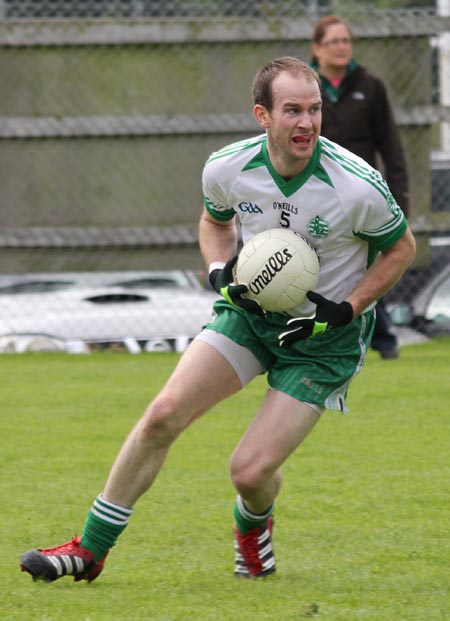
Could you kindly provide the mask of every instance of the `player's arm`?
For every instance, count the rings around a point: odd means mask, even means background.
[[[237,259],[237,231],[235,219],[220,221],[214,218],[204,209],[199,226],[199,237],[200,249],[208,269],[209,279],[212,287],[232,305],[246,311],[262,316],[264,312],[258,302],[242,297],[248,290],[247,286],[243,284],[237,285],[233,284],[234,277],[233,269]]]
[[[353,309],[353,316],[356,317],[362,312],[372,303],[377,300],[390,290],[400,279],[415,257],[415,241],[409,227],[403,236],[389,248],[380,252],[361,280],[347,297],[347,300],[351,305]]]
[[[208,267],[212,264],[217,262],[225,264],[229,259],[236,255],[237,249],[237,231],[235,217],[230,220],[220,221],[212,217],[205,207],[200,220],[199,229],[199,239],[200,249],[206,265]]]

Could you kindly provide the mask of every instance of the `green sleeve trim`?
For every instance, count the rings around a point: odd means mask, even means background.
[[[398,227],[386,234],[377,236],[368,235],[363,233],[355,233],[355,235],[366,241],[378,251],[381,251],[386,249],[393,245],[403,236],[407,229],[407,223],[405,219],[399,224]]]
[[[228,221],[232,219],[235,215],[234,209],[230,208],[225,208],[217,209],[215,205],[211,201],[211,200],[204,196],[204,204],[206,209],[211,216],[217,220],[222,221]]]
[[[387,234],[380,236],[371,236],[360,233],[356,233],[357,236],[368,242],[369,246],[368,261],[367,268],[371,265],[379,252],[387,249],[393,245],[403,236],[407,229],[407,222],[404,218],[400,225],[394,230]]]

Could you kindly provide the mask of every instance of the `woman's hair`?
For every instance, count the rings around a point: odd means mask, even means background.
[[[352,32],[350,27],[344,20],[340,18],[335,15],[330,14],[325,16],[318,20],[315,27],[312,38],[312,43],[320,44],[325,36],[327,31],[330,26],[339,24],[340,25],[344,25],[348,30],[352,37]]]
[[[301,74],[308,80],[315,80],[320,88],[321,86],[320,79],[315,70],[306,63],[294,57],[289,56],[285,56],[274,59],[257,72],[253,82],[252,91],[254,104],[258,104],[263,106],[270,112],[273,107],[272,81],[281,73],[286,72],[295,77]]]
[[[329,27],[333,25],[341,25],[345,26],[348,30],[351,38],[353,35],[350,26],[342,19],[335,15],[331,14],[330,15],[326,15],[319,19],[315,27],[312,37],[312,42],[315,44],[320,45],[320,44],[324,38]],[[311,62],[317,61],[317,58],[312,54]]]

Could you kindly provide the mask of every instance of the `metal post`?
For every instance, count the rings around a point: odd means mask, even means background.
[[[440,102],[442,106],[450,106],[450,32],[446,32],[439,35],[438,39],[439,59]],[[450,123],[446,122],[441,122],[441,132],[442,150],[450,152]],[[444,16],[450,16],[450,0],[437,0],[436,4],[437,14]]]

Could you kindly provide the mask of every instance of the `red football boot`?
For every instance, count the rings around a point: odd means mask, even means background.
[[[85,548],[80,545],[81,537],[74,537],[71,541],[59,546],[53,548],[32,550],[25,552],[20,559],[20,566],[23,571],[27,572],[36,580],[41,579],[47,582],[56,580],[66,575],[72,575],[75,581],[86,580],[90,582],[96,579],[103,569],[106,555],[100,561],[96,561],[91,551]]]
[[[275,572],[276,566],[271,537],[273,526],[273,518],[269,517],[265,524],[261,527],[253,529],[243,536],[234,525],[235,549],[235,575],[246,578],[263,577]]]

